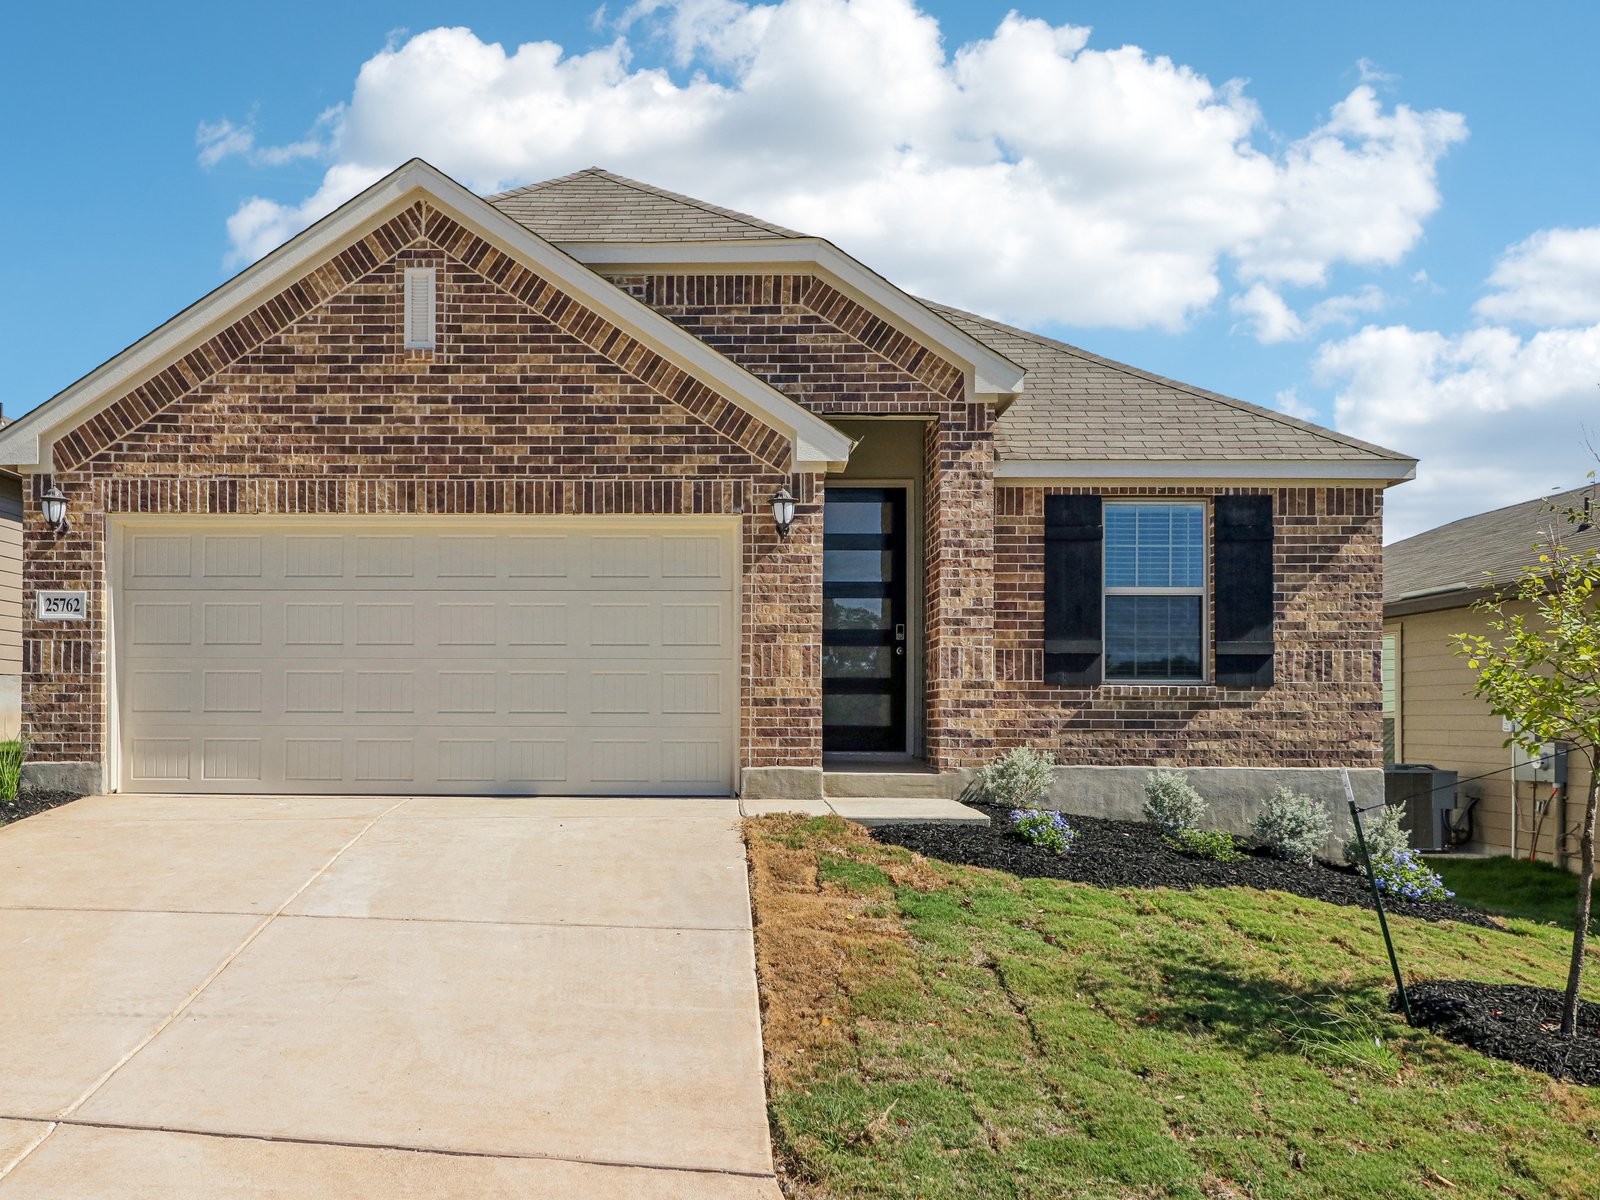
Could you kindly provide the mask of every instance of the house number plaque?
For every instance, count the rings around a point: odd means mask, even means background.
[[[81,621],[86,619],[87,611],[87,591],[40,591],[38,595],[37,619],[46,620],[71,621]]]

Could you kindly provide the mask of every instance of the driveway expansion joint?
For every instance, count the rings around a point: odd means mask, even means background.
[[[58,1126],[169,1134],[273,1143],[429,1154],[449,1157],[500,1160],[568,1162],[581,1165],[636,1170],[652,1170],[697,1175],[716,1175],[767,1180],[776,1178],[775,1171],[749,1171],[719,1167],[589,1158],[577,1156],[518,1151],[481,1151],[446,1148],[430,1145],[326,1139],[199,1129],[162,1125],[87,1120],[67,1117],[44,1118],[33,1116],[15,1116],[0,1112],[0,1119],[50,1126],[37,1141],[10,1165],[16,1166]]]
[[[169,1015],[162,1020],[93,1083],[75,1100],[55,1115],[53,1126],[5,1168],[7,1174],[14,1170],[49,1140],[54,1131],[86,1103],[119,1071],[186,1011],[213,981],[252,944],[278,916],[328,870],[380,820],[409,801],[407,796],[371,820],[275,909],[258,924],[232,952],[199,983]]]

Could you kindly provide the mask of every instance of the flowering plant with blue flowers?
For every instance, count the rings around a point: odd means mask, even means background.
[[[1394,848],[1372,856],[1373,874],[1379,890],[1383,893],[1411,902],[1451,899],[1455,893],[1445,888],[1441,877],[1426,866],[1418,852],[1409,848]],[[1358,863],[1358,868],[1365,875],[1365,867]]]
[[[1065,855],[1070,849],[1076,834],[1068,825],[1059,812],[1035,808],[1013,810],[1010,815],[1013,828],[1025,841],[1049,850],[1059,856]]]

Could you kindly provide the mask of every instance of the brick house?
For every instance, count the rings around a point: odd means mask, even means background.
[[[1328,794],[1338,766],[1354,767],[1364,795],[1381,790],[1381,519],[1383,488],[1412,477],[1412,458],[904,293],[827,242],[594,169],[483,200],[415,159],[0,434],[0,465],[25,477],[24,713],[34,782],[129,791],[820,795],[832,769],[919,773],[951,793],[997,753],[1026,744],[1056,753],[1063,795],[1126,793],[1154,765],[1184,766],[1241,795],[1282,779]],[[42,499],[65,496],[65,524],[51,526]]]

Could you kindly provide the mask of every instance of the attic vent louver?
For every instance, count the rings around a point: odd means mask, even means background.
[[[433,350],[436,344],[435,268],[409,268],[405,270],[405,348],[413,350]]]

